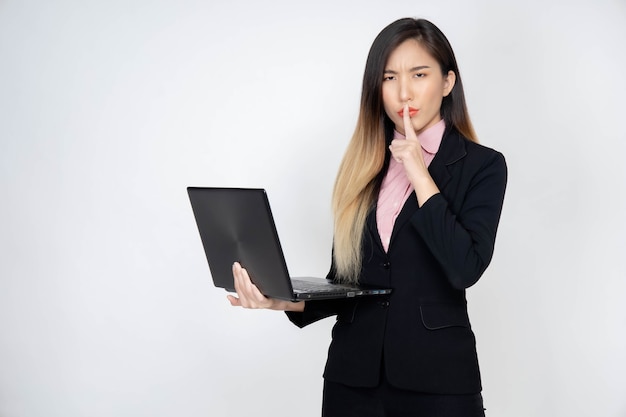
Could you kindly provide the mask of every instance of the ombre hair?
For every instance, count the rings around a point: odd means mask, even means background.
[[[341,282],[358,282],[362,264],[363,233],[367,216],[374,207],[388,160],[388,145],[393,135],[394,125],[384,111],[382,95],[382,86],[384,70],[389,56],[400,44],[409,39],[414,39],[438,62],[444,77],[452,70],[456,76],[456,82],[450,94],[443,98],[440,112],[447,128],[454,128],[471,141],[478,142],[467,110],[462,83],[454,53],[445,35],[432,23],[423,19],[404,18],[394,22],[382,30],[373,42],[367,58],[363,80],[359,114],[356,127],[340,166],[334,187],[332,202],[334,225],[333,259],[336,276]]]

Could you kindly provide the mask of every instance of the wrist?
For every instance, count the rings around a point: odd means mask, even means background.
[[[418,203],[419,208],[431,197],[436,194],[440,192],[439,188],[437,186],[430,176],[426,177],[421,177],[413,182],[412,183],[415,190]]]
[[[303,301],[295,302],[283,300],[277,300],[273,308],[274,309],[283,311],[298,312],[304,312],[304,306],[305,302]]]

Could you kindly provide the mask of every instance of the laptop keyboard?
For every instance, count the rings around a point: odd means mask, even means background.
[[[335,291],[343,289],[350,290],[354,290],[354,287],[339,285],[341,284],[331,284],[325,281],[320,281],[319,283],[305,280],[292,279],[292,284],[295,291],[302,292],[307,292],[311,293],[318,292],[324,292]]]

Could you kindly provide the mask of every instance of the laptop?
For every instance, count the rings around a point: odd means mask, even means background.
[[[392,289],[338,284],[333,283],[325,279],[308,277],[290,278],[271,211],[267,194],[264,189],[234,188],[188,187],[187,189],[214,285],[235,293],[232,266],[236,260],[247,270],[252,281],[264,295],[274,298],[294,301],[320,299],[346,298],[390,294]]]

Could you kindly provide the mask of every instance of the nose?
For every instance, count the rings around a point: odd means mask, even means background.
[[[399,97],[402,102],[407,102],[412,100],[412,93],[408,80],[405,79],[401,80],[400,85]]]

